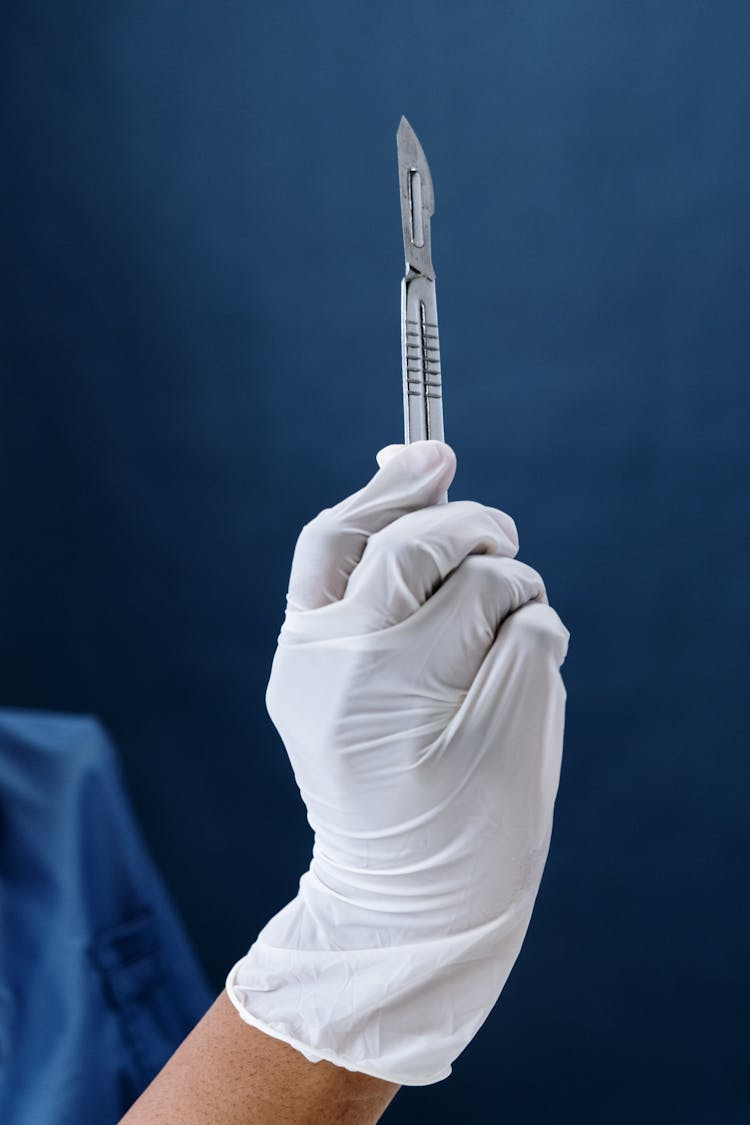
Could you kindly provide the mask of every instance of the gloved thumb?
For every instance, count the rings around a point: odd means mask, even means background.
[[[287,598],[287,609],[291,612],[315,609],[342,598],[350,576],[362,556],[369,537],[405,514],[434,504],[452,481],[456,467],[455,453],[446,443],[435,441],[418,441],[407,445],[387,446],[377,456],[388,454],[388,460],[364,487],[332,507],[324,510],[303,528],[295,548]],[[396,460],[400,463],[391,467],[390,462]]]

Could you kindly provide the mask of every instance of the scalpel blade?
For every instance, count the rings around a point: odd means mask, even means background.
[[[397,133],[397,144],[402,221],[407,271],[410,268],[426,277],[434,280],[435,275],[431,259],[430,234],[430,218],[434,212],[434,191],[429,167],[421,145],[407,119],[402,116]]]

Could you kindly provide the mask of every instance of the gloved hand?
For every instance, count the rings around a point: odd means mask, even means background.
[[[245,957],[231,970],[225,987],[243,1019],[295,1047],[311,1061],[324,1060],[400,1084],[419,1085],[441,1081],[492,1009],[519,952],[530,918],[548,849],[561,757],[566,693],[559,671],[567,650],[568,632],[549,604],[540,574],[515,559],[519,543],[511,517],[469,500],[435,504],[454,476],[456,456],[443,442],[427,441],[380,451],[381,468],[363,489],[321,513],[302,529],[294,554],[286,611],[266,695],[267,708],[288,753],[314,834],[313,857],[295,898],[268,922]]]

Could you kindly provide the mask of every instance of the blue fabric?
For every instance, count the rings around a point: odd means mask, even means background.
[[[114,749],[101,726],[94,718],[0,710],[0,1121],[5,1125],[108,1125],[117,1121],[204,1012],[213,999],[162,882],[144,846],[124,792]]]

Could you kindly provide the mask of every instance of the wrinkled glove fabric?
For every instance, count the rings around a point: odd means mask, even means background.
[[[266,695],[266,705],[289,757],[314,835],[312,859],[295,898],[270,920],[227,978],[227,993],[245,1021],[292,1045],[312,1062],[323,1060],[407,1086],[440,1082],[485,1020],[504,986],[526,933],[548,850],[561,761],[566,693],[560,673],[570,635],[549,603],[541,575],[517,559],[518,537],[510,515],[472,501],[436,502],[455,473],[455,455],[444,442],[426,441],[380,451],[380,469],[366,486],[305,525],[295,548],[286,609]]]

